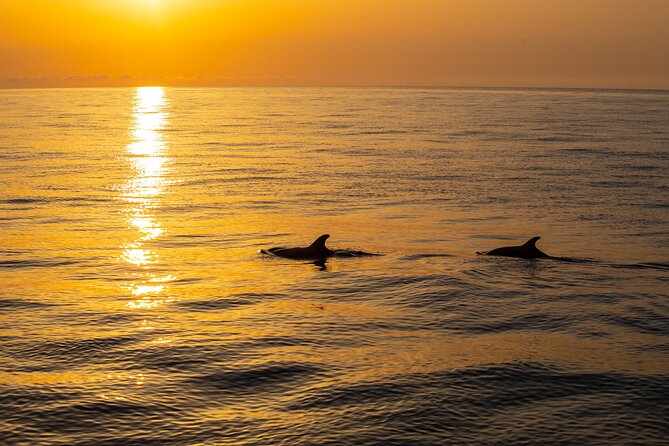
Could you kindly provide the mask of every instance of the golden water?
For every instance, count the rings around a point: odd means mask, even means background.
[[[135,89],[0,90],[0,319],[0,441],[4,444],[422,444],[590,444],[662,444],[666,433],[668,307],[669,219],[667,208],[669,169],[669,95],[665,92],[411,89],[186,89],[147,87]],[[322,233],[331,233],[330,246],[383,254],[372,257],[330,259],[324,266],[260,255],[261,247],[307,245]],[[475,252],[521,242],[537,234],[541,250],[573,261],[508,259],[479,256]]]

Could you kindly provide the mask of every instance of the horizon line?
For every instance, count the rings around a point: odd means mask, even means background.
[[[411,89],[465,89],[472,90],[476,89],[489,90],[519,90],[586,91],[619,91],[642,92],[656,92],[669,93],[669,88],[615,87],[585,87],[547,86],[524,86],[520,85],[510,86],[478,85],[431,85],[409,84],[307,84],[300,85],[280,84],[259,84],[237,85],[232,84],[226,85],[219,84],[203,85],[147,84],[125,85],[50,85],[32,86],[28,85],[12,86],[2,85],[3,78],[0,82],[0,90],[17,90],[98,89],[134,88],[149,87],[194,89],[201,88],[355,88],[366,89],[377,88],[398,89],[402,88]]]

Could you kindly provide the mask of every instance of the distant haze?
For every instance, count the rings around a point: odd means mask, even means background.
[[[661,0],[206,0],[2,0],[0,4],[0,87],[49,86],[176,85],[414,85],[633,88],[669,89],[669,1]]]

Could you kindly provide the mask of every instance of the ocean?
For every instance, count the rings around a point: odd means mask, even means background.
[[[143,88],[0,90],[0,444],[32,445],[661,445],[669,434],[669,91],[423,88]],[[331,248],[358,250],[381,255],[332,259],[319,264],[264,255],[259,250],[275,246],[305,246],[327,232]],[[496,247],[520,244],[537,235],[539,249],[560,259],[525,260],[476,254]]]

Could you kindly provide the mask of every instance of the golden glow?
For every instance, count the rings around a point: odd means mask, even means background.
[[[152,255],[152,251],[139,248],[135,248],[131,245],[125,248],[121,255],[121,259],[127,263],[138,266],[142,266],[150,264],[156,262],[151,259]]]
[[[476,85],[669,87],[669,29],[666,25],[669,3],[665,0],[594,0],[585,2],[578,0],[396,0],[33,0],[3,0],[0,9],[0,74],[0,85],[140,85],[158,83],[168,85],[343,85]],[[55,79],[38,79],[43,76],[59,77]]]
[[[163,230],[158,226],[154,220],[148,217],[144,216],[138,216],[130,218],[130,223],[144,234],[141,241],[150,240],[156,238],[162,234]]]
[[[166,104],[164,88],[158,87],[141,87],[136,91],[131,140],[126,149],[133,173],[124,190],[122,198],[130,204],[126,209],[126,221],[137,233],[136,240],[125,245],[120,257],[123,262],[137,268],[136,278],[128,288],[134,299],[128,302],[127,306],[132,309],[151,309],[171,299],[163,295],[169,290],[165,283],[175,280],[175,276],[155,277],[152,272],[153,267],[159,263],[159,255],[144,245],[164,234],[164,230],[155,216],[155,208],[159,206],[166,187],[169,183],[167,177],[170,172],[168,168],[167,146],[162,133],[168,122],[168,114],[164,111]]]
[[[146,310],[154,308],[159,306],[166,302],[170,301],[168,300],[159,299],[144,297],[146,298],[138,299],[134,300],[127,303],[128,308],[139,310]]]
[[[156,294],[162,292],[165,288],[165,286],[159,285],[140,285],[132,289],[132,295],[141,295]]]

